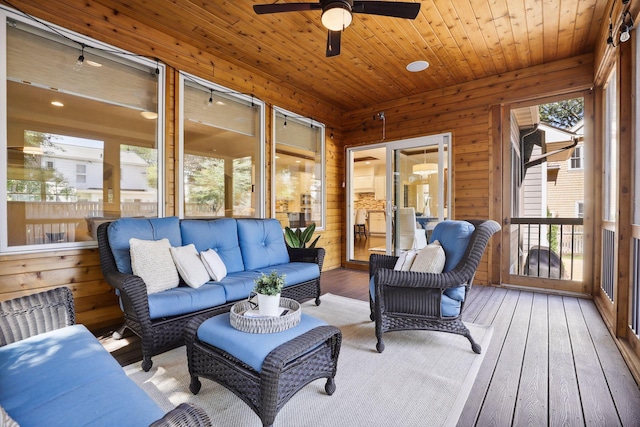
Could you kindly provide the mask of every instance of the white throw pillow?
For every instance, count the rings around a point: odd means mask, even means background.
[[[8,415],[4,408],[0,407],[0,427],[19,427],[19,424]]]
[[[179,277],[170,252],[171,245],[167,238],[155,241],[132,238],[129,240],[130,248],[131,262],[133,274],[142,278],[146,285],[148,294],[152,294],[179,286]]]
[[[399,257],[394,267],[394,270],[405,271],[409,271],[413,262],[414,262],[416,256],[419,251],[415,249],[411,249],[402,253]]]
[[[216,251],[211,249],[200,253],[200,257],[211,279],[215,281],[219,281],[223,279],[227,275],[227,271],[226,267],[224,263]]]
[[[190,244],[182,247],[171,247],[170,250],[174,262],[180,275],[188,286],[194,288],[198,288],[209,281],[209,274],[198,254],[194,244]]]
[[[410,271],[432,273],[442,273],[444,268],[446,259],[445,257],[445,253],[439,241],[436,240],[419,251],[414,260],[410,268]]]

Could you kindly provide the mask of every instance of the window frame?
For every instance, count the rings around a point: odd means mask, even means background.
[[[578,144],[574,149],[572,154],[568,161],[568,171],[580,171],[584,169],[584,152],[583,154],[584,144]],[[579,161],[579,166],[575,167],[573,165],[573,161]],[[575,157],[575,153],[579,153],[579,156]]]
[[[214,92],[224,93],[225,96],[236,98],[244,102],[248,102],[253,104],[259,108],[258,117],[260,121],[258,128],[259,149],[258,151],[260,158],[256,159],[257,181],[254,185],[254,191],[256,195],[255,217],[260,218],[264,218],[265,214],[265,196],[266,178],[265,155],[265,102],[251,95],[247,95],[198,77],[180,70],[179,75],[178,112],[177,110],[178,120],[178,183],[176,191],[178,196],[178,217],[185,219],[184,164],[184,95],[185,80],[189,80],[201,86]]]
[[[3,166],[0,171],[0,217],[5,218],[0,224],[0,254],[36,253],[45,251],[74,249],[81,248],[94,248],[98,246],[97,240],[78,241],[59,243],[49,243],[9,246],[7,195],[7,149],[8,143],[7,126],[8,114],[7,67],[7,26],[11,20],[51,35],[55,42],[59,43],[60,34],[78,44],[82,44],[105,52],[128,63],[136,63],[151,69],[157,69],[157,115],[155,130],[155,136],[157,155],[158,180],[157,185],[157,207],[158,217],[165,217],[165,137],[164,130],[165,126],[166,66],[154,59],[136,55],[126,50],[97,40],[43,20],[36,21],[25,15],[0,5],[0,45],[4,46],[3,52],[0,56],[0,79],[3,83],[0,87],[0,123],[4,124],[4,131],[0,133],[0,162]],[[33,131],[44,132],[39,126],[34,126]],[[51,133],[47,129],[44,133]]]
[[[271,120],[272,126],[272,138],[271,157],[273,160],[271,164],[271,214],[272,218],[276,218],[276,157],[277,133],[276,125],[278,113],[285,116],[287,119],[291,119],[309,126],[315,126],[319,128],[320,134],[320,156],[321,178],[322,185],[320,214],[322,223],[321,226],[317,226],[316,230],[326,230],[327,225],[326,222],[326,182],[326,125],[308,117],[301,116],[295,113],[280,107],[274,106],[272,110],[272,116]],[[303,229],[307,227],[300,227]]]

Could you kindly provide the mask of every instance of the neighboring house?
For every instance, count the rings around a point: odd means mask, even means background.
[[[66,186],[75,190],[75,199],[65,200],[64,196],[58,196],[59,201],[77,201],[100,202],[104,200],[103,178],[103,149],[55,142],[53,147],[46,147],[41,158],[41,164],[43,168],[53,170],[62,175],[66,181]],[[153,202],[157,201],[156,190],[149,187],[147,176],[149,165],[136,152],[123,150],[120,154],[120,182],[122,202],[146,201]]]

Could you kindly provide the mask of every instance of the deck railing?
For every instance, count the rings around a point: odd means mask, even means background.
[[[512,274],[565,280],[582,280],[582,266],[584,246],[583,235],[583,218],[511,218],[511,231],[516,237],[518,250],[517,259],[512,268]]]

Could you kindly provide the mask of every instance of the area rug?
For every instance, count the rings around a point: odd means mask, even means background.
[[[385,333],[384,338],[386,347],[383,353],[377,353],[374,325],[369,319],[369,304],[365,302],[329,294],[321,296],[322,304],[317,306],[311,302],[303,303],[303,312],[322,319],[342,330],[343,338],[336,378],[336,392],[330,397],[324,391],[325,379],[316,380],[297,393],[281,410],[277,416],[274,427],[293,426],[454,426],[458,420],[483,359],[484,352],[480,355],[473,353],[467,339],[461,336],[447,333],[422,331],[402,331]],[[192,395],[188,388],[190,380],[187,367],[185,346],[153,357],[153,368],[148,372],[143,372],[139,362],[125,367],[126,374],[145,390],[161,407],[168,411],[183,402],[191,402],[203,408],[210,416],[215,426],[262,426],[258,416],[243,402],[230,391],[210,380],[202,379],[202,388],[198,395]],[[467,324],[477,342],[486,350],[492,334],[492,328],[473,324]]]

